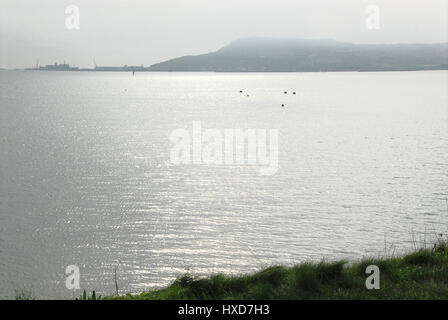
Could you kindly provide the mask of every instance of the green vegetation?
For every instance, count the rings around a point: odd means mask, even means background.
[[[35,299],[33,295],[30,290],[25,289],[15,290],[15,300],[33,300]]]
[[[181,276],[166,288],[148,291],[137,295],[128,294],[124,296],[107,297],[104,299],[160,299],[164,300],[173,299],[448,299],[448,244],[440,242],[431,249],[422,249],[401,257],[395,257],[384,259],[365,259],[359,262],[350,264],[345,261],[313,263],[305,263],[291,267],[273,266],[251,275],[229,276],[220,274],[201,279],[188,274]],[[367,290],[365,285],[366,279],[369,275],[365,273],[368,265],[375,265],[379,267],[380,273],[380,289]]]
[[[75,300],[101,300],[101,296],[98,296],[97,298],[95,290],[89,295],[87,293],[85,289],[83,291],[83,294],[78,298]]]

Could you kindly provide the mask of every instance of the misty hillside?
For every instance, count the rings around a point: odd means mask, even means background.
[[[376,71],[448,69],[448,43],[430,44],[383,44],[373,45],[344,43],[331,40],[313,40],[270,38],[247,38],[234,41],[215,52],[193,56],[185,56],[152,65],[149,70],[156,71],[278,71]]]

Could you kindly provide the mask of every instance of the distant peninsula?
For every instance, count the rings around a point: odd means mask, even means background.
[[[158,63],[150,66],[147,71],[203,71],[226,72],[309,72],[332,71],[402,71],[425,70],[448,70],[448,43],[424,44],[354,44],[325,39],[319,40],[314,40],[279,38],[260,38],[256,37],[239,39],[214,52],[191,56],[185,56]]]

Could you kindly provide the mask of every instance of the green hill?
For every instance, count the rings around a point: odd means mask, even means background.
[[[428,44],[377,44],[373,45],[344,43],[326,39],[320,40],[289,39],[275,38],[246,38],[231,42],[230,44],[214,52],[192,56],[185,56],[152,65],[149,69],[153,71],[191,71],[264,72],[305,72],[328,71],[393,71],[416,70],[448,70],[448,43]]]

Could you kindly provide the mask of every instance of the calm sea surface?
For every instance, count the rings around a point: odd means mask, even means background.
[[[423,243],[448,230],[448,212],[446,198],[448,191],[448,75],[447,71],[360,73],[136,73],[109,73],[0,71],[0,298],[14,298],[14,290],[27,289],[39,298],[70,298],[81,293],[65,289],[65,267],[78,264],[81,272],[81,288],[107,294],[114,294],[114,269],[116,265],[120,292],[134,292],[165,285],[187,270],[197,275],[250,272],[273,264],[290,264],[319,259],[359,259],[363,256],[410,250],[414,240]],[[182,128],[192,132],[193,121],[201,121],[203,129],[279,129],[279,169],[274,176],[260,176],[258,166],[238,165],[174,165],[170,163],[171,131]]]

